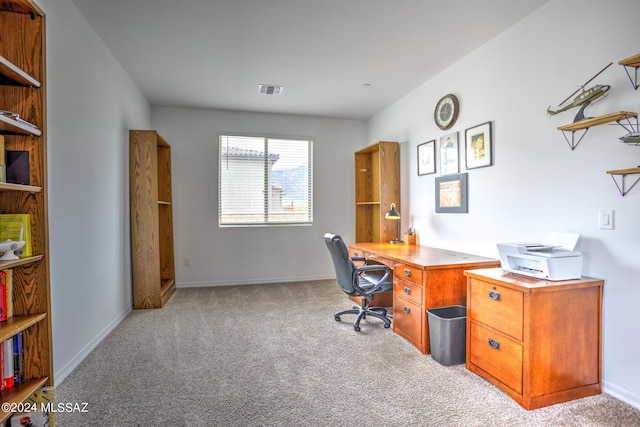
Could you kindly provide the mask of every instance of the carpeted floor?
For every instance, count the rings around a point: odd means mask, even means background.
[[[88,413],[57,413],[57,426],[363,426],[367,425],[408,426],[640,426],[640,411],[605,394],[527,412],[495,386],[465,369],[464,365],[444,367],[374,319],[364,322],[360,333],[355,333],[350,324],[352,316],[345,316],[342,322],[335,322],[332,313],[352,305],[332,280],[266,285],[179,289],[163,309],[132,312],[55,390],[57,402],[87,402]]]

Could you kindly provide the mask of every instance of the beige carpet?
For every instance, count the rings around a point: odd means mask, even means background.
[[[56,389],[56,401],[61,402],[88,402],[88,413],[57,413],[57,426],[360,426],[373,425],[396,426],[640,426],[640,412],[606,394],[527,412],[492,384],[466,370],[463,364],[445,368],[374,319],[364,322],[360,333],[353,332],[350,315],[335,323],[332,313],[351,305],[332,280],[283,284],[189,289],[178,289],[164,309],[132,312]]]

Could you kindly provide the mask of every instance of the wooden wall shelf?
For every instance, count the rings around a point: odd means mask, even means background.
[[[620,111],[592,118],[590,118],[556,128],[564,133],[562,134],[572,150],[576,148],[590,127],[615,122],[624,128],[628,132],[633,132],[638,130],[638,113],[634,112]],[[581,130],[585,131],[575,140],[576,133]],[[635,118],[635,124],[630,120]],[[571,139],[566,135],[570,133],[571,135]]]
[[[617,63],[623,65],[631,83],[636,91],[640,85],[638,83],[638,69],[640,66],[640,53],[630,57],[622,60]],[[630,69],[634,69],[634,77],[631,76]]]
[[[620,193],[623,197],[630,192],[633,187],[640,181],[640,177],[637,177],[635,181],[629,186],[627,186],[626,179],[627,176],[630,175],[640,174],[640,167],[635,168],[631,168],[616,170],[612,170],[605,172],[611,175],[614,182]],[[619,176],[619,183],[616,179],[616,176]]]

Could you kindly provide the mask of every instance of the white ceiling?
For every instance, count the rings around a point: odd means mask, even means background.
[[[550,0],[178,0],[73,0],[77,6],[145,95],[152,105],[193,107],[296,114],[355,119],[368,119],[473,50],[516,23]],[[276,96],[259,95],[257,86],[262,83],[284,85],[283,94]],[[442,87],[442,95],[456,91],[456,87]]]

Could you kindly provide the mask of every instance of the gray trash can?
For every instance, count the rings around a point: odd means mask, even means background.
[[[448,366],[465,363],[466,359],[466,307],[462,306],[448,306],[444,307],[427,309],[429,330],[429,334],[431,354],[432,358],[444,366]]]

